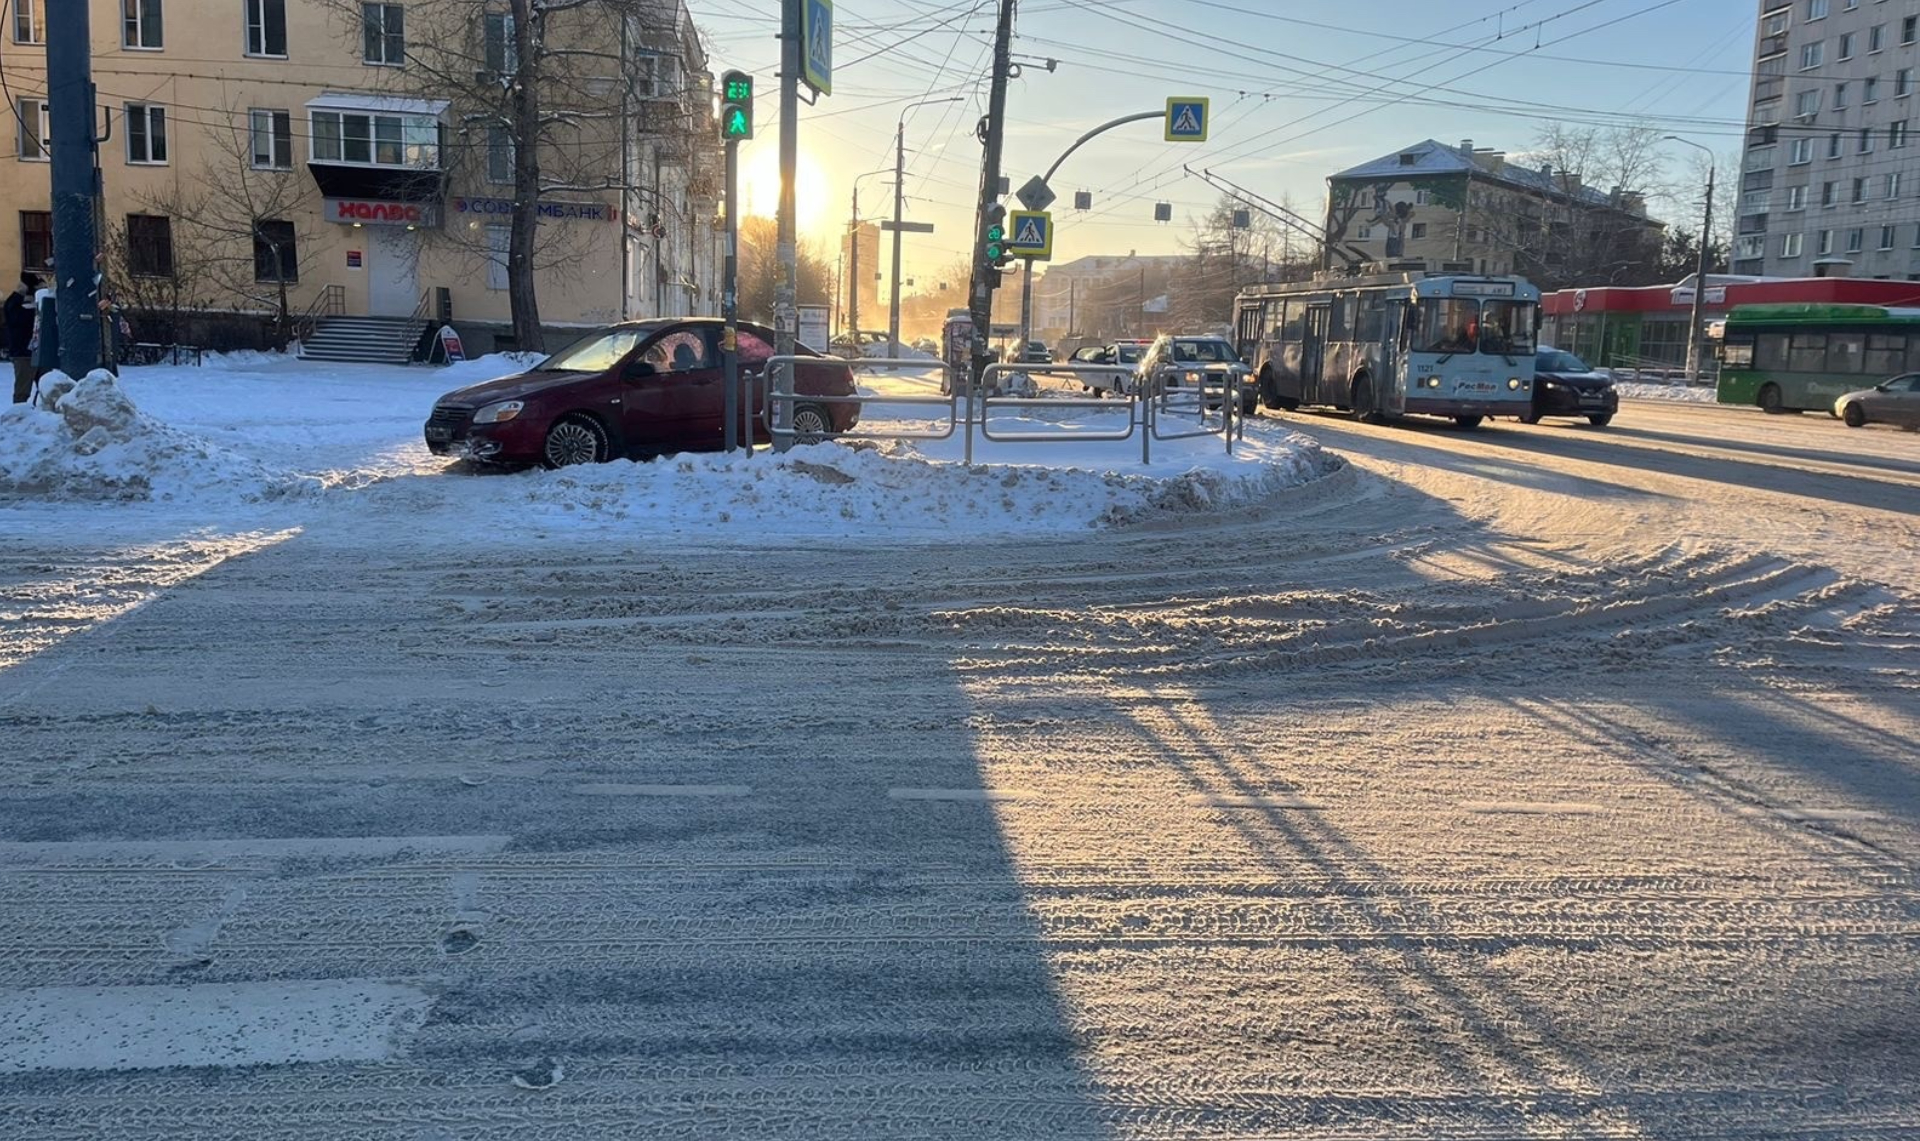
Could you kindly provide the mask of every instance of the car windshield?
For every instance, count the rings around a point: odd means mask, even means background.
[[[1535,349],[1533,330],[1534,305],[1530,302],[1489,299],[1483,305],[1480,323],[1480,349],[1482,353],[1499,355],[1532,353]]]
[[[1593,371],[1589,365],[1571,353],[1554,349],[1543,349],[1536,354],[1536,370],[1545,372],[1568,373],[1584,373]]]
[[[1174,361],[1185,363],[1240,363],[1240,358],[1226,341],[1207,339],[1203,340],[1178,340],[1174,342],[1172,351]]]
[[[1130,364],[1138,362],[1144,353],[1146,346],[1138,344],[1124,344],[1116,346],[1116,358],[1119,363]]]
[[[648,330],[624,328],[586,335],[543,361],[536,367],[536,371],[564,371],[595,372],[608,370],[631,351]]]

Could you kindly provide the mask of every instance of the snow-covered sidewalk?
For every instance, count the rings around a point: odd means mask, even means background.
[[[1165,514],[1229,510],[1318,477],[1340,465],[1314,441],[1270,422],[1253,422],[1231,456],[1217,436],[1154,443],[1152,463],[1141,463],[1139,441],[992,442],[976,438],[972,464],[963,463],[963,441],[849,441],[748,456],[684,455],[650,463],[617,463],[559,471],[480,474],[427,452],[418,432],[435,399],[446,391],[524,367],[517,361],[494,356],[441,369],[323,365],[255,354],[202,367],[129,368],[121,381],[97,377],[49,390],[54,399],[0,413],[0,506],[14,511],[61,512],[60,504],[83,505],[97,519],[101,503],[123,503],[123,510],[174,514],[203,526],[343,522],[355,531],[428,539],[603,531],[727,542],[765,535],[950,538],[959,533],[1033,534],[1132,524]],[[1116,411],[998,408],[990,422],[996,434],[1125,429],[1117,407]],[[939,417],[938,408],[879,404],[868,409],[863,430]],[[888,378],[904,396],[933,390],[917,377]]]

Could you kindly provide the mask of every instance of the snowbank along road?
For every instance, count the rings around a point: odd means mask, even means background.
[[[1385,427],[1289,416],[1352,465],[1250,510],[1058,538],[948,545],[782,541],[754,551],[525,539],[508,532],[371,541],[349,521],[182,537],[135,517],[84,542],[13,526],[0,559],[11,660],[0,688],[0,1132],[11,1138],[1405,1138],[1911,1138],[1920,1134],[1920,674],[1920,465],[1914,436],[1724,410],[1631,404],[1613,429]]]

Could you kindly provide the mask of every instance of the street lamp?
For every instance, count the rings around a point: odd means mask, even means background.
[[[852,211],[848,234],[849,256],[849,269],[847,280],[849,288],[848,330],[858,342],[859,327],[858,292],[861,284],[859,261],[859,182],[865,178],[889,173],[889,168],[882,168],[856,175],[852,185]]]
[[[1708,146],[1674,135],[1667,135],[1662,138],[1699,149],[1707,154],[1709,165],[1701,231],[1698,237],[1698,254],[1687,351],[1687,368],[1690,384],[1698,385],[1700,381],[1704,302],[1707,284],[1707,253],[1710,236],[1716,168],[1714,152]]]
[[[902,259],[903,187],[904,177],[904,123],[908,113],[921,106],[958,102],[964,100],[963,96],[956,95],[943,98],[919,100],[902,109],[896,133],[896,163],[894,169],[894,201],[891,290],[889,316],[889,345],[887,351],[890,356],[899,356]]]

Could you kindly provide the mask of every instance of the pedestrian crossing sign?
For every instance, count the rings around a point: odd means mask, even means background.
[[[1208,114],[1210,99],[1203,97],[1170,97],[1167,101],[1165,142],[1206,142],[1208,135]]]
[[[1029,260],[1050,260],[1052,251],[1051,213],[1042,211],[1014,211],[1009,216],[1009,232],[1008,251],[1012,256]]]

